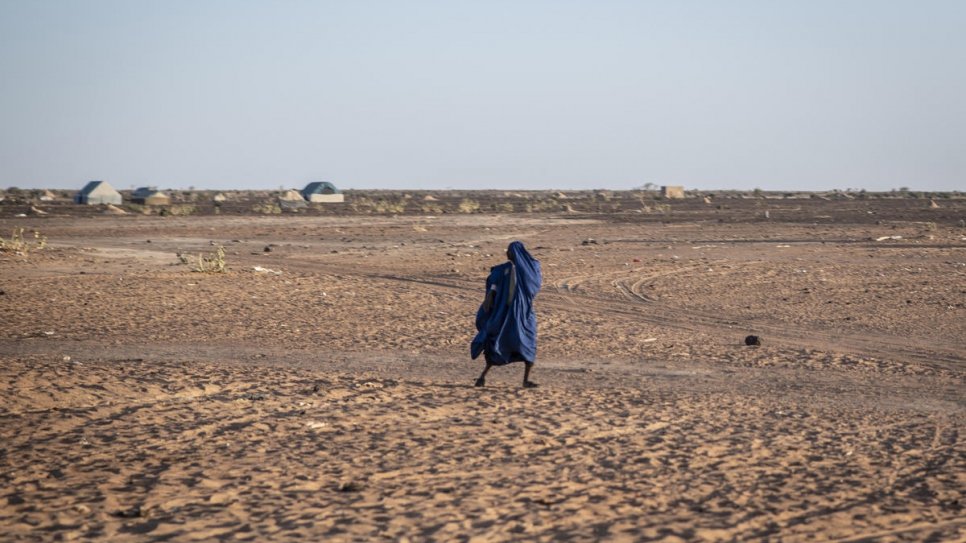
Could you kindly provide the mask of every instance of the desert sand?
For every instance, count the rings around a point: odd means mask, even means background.
[[[953,541],[966,539],[966,227],[966,200],[946,200],[940,213],[917,201],[896,202],[733,202],[725,207],[675,203],[658,213],[533,213],[140,216],[0,215],[0,236],[20,226],[47,235],[48,247],[23,255],[0,253],[0,536],[3,540],[634,541]],[[539,357],[532,376],[540,388],[521,389],[521,365],[493,369],[484,389],[471,386],[483,364],[467,356],[488,267],[500,263],[510,240],[522,240],[543,264],[545,286],[535,302],[539,323]],[[224,245],[228,273],[193,273],[193,259]],[[760,348],[742,344],[747,334],[762,336]]]

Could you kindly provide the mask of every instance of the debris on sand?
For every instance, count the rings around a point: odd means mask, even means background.
[[[598,243],[595,239],[591,238],[587,238],[581,242],[581,245],[585,246],[590,245],[597,245]]]
[[[142,516],[142,511],[140,506],[135,506],[128,509],[120,510],[115,511],[111,513],[113,516],[121,518],[137,518]]]
[[[33,215],[47,215],[47,212],[44,211],[32,205],[29,209],[29,213]]]
[[[126,211],[111,204],[108,204],[104,210],[104,214],[113,215],[126,215],[127,213]]]
[[[337,490],[340,492],[356,492],[362,490],[362,485],[357,482],[349,480],[345,480],[338,483]]]
[[[756,335],[748,335],[744,340],[745,345],[750,346],[761,346],[761,338]]]
[[[875,241],[879,242],[889,240],[899,240],[903,239],[902,236],[897,235],[894,235],[890,236],[882,236],[875,239]]]
[[[936,199],[930,199],[929,206],[929,208],[934,209],[938,209],[940,208],[939,204],[934,200]]]
[[[256,273],[260,273],[277,275],[281,275],[283,271],[266,268],[259,266],[254,266],[252,270]]]

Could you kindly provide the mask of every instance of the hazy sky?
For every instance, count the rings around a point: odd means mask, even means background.
[[[701,188],[826,189],[833,188],[966,190],[966,0],[561,1],[200,1],[0,0],[0,186],[74,188],[91,179],[105,179],[119,188],[148,184],[164,187],[251,188],[301,187],[309,180],[330,180],[343,188],[629,188],[649,182]]]

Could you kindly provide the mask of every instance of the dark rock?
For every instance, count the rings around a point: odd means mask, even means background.
[[[761,346],[761,337],[754,335],[747,335],[744,341],[746,346]]]
[[[136,518],[141,517],[142,511],[140,506],[135,506],[128,509],[115,511],[111,514],[116,517],[123,518]]]
[[[356,492],[361,490],[361,485],[353,481],[344,481],[339,483],[337,490],[340,492]]]

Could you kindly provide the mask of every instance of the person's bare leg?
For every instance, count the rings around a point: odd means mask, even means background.
[[[482,373],[476,381],[475,384],[476,387],[483,387],[485,384],[485,377],[488,372],[493,364],[487,363]]]
[[[523,381],[523,388],[534,388],[538,385],[530,381],[529,378],[530,372],[534,363],[527,362],[525,365]]]

